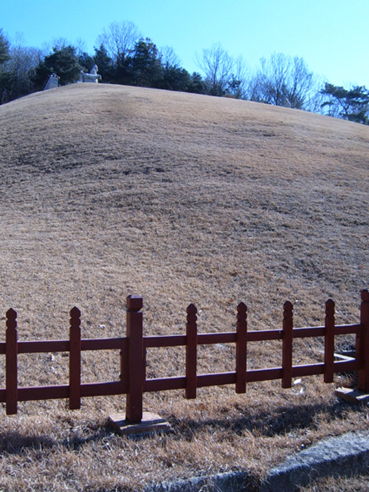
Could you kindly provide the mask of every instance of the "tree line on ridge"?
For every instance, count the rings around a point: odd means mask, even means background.
[[[197,64],[203,75],[198,72],[190,73],[182,67],[173,49],[167,47],[159,49],[151,39],[142,37],[133,23],[127,21],[111,23],[97,39],[97,46],[92,54],[85,52],[82,43],[78,46],[74,46],[63,39],[54,42],[52,49],[43,50],[24,46],[20,36],[12,45],[0,28],[0,104],[2,104],[43,89],[50,75],[55,72],[59,77],[59,84],[64,85],[77,82],[81,71],[89,72],[95,63],[104,83],[120,84],[210,95],[220,97],[224,96],[304,110],[341,118],[360,123],[369,124],[369,92],[365,86],[353,86],[348,89],[324,81],[309,70],[303,58],[287,56],[281,53],[273,53],[269,59],[262,58],[258,69],[252,73],[246,66],[242,58],[234,58],[218,44],[214,44],[210,49],[205,49],[197,57]]]

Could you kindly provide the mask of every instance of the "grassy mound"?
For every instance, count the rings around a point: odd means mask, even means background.
[[[199,331],[229,331],[234,328],[237,302],[245,301],[249,308],[249,329],[281,327],[283,301],[293,301],[296,327],[323,324],[325,301],[331,296],[337,304],[337,323],[357,322],[361,289],[368,286],[369,266],[367,262],[369,127],[303,112],[242,101],[121,86],[78,84],[26,97],[0,107],[0,194],[2,218],[0,222],[1,260],[0,302],[3,313],[11,306],[18,311],[19,339],[67,339],[69,309],[76,305],[82,310],[82,337],[115,337],[125,333],[125,297],[131,293],[144,296],[144,334],[185,333],[185,309],[191,301],[199,308]],[[145,409],[161,413],[172,421],[175,434],[136,442],[114,437],[104,421],[110,410],[124,410],[124,398],[84,399],[82,412],[69,413],[64,402],[31,402],[19,405],[19,418],[0,417],[2,443],[1,486],[14,490],[26,484],[54,489],[137,487],[151,480],[244,468],[260,472],[290,452],[323,436],[365,426],[365,413],[334,400],[332,387],[312,377],[290,390],[281,390],[279,382],[250,385],[246,396],[235,396],[233,388],[200,389],[197,401],[184,401],[182,391],[145,395]],[[67,381],[68,359],[61,354],[20,356],[19,385],[59,384]],[[83,382],[115,379],[119,371],[119,357],[115,354],[83,354]],[[183,375],[184,350],[161,350],[148,353],[147,373],[151,377]],[[234,347],[221,346],[199,351],[199,372],[234,370]],[[249,367],[277,366],[281,361],[280,343],[266,343],[250,346]],[[321,361],[321,341],[296,342],[295,361]]]

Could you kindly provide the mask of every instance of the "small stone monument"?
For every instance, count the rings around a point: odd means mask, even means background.
[[[93,83],[98,83],[98,81],[102,79],[101,75],[97,73],[99,67],[95,64],[90,71],[90,73],[85,73],[81,70],[78,83],[86,82]]]
[[[58,81],[60,77],[54,73],[52,74],[51,74],[44,88],[44,90],[46,90],[56,88],[58,87]]]

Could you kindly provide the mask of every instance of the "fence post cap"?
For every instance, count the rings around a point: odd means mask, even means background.
[[[329,308],[335,307],[335,303],[332,299],[328,299],[326,302],[326,307]]]
[[[127,298],[127,309],[131,311],[139,311],[143,306],[143,300],[141,296],[137,295],[129,295]]]
[[[192,314],[196,314],[197,313],[197,309],[195,305],[191,303],[187,308],[186,310],[187,314],[192,315]]]
[[[77,307],[73,307],[70,311],[70,316],[73,318],[79,318],[81,316],[81,312]]]
[[[10,308],[6,313],[6,318],[9,320],[15,320],[17,317],[17,312],[12,308]]]
[[[290,301],[286,301],[283,306],[285,311],[292,311],[293,309],[293,305]]]
[[[237,312],[241,314],[247,312],[247,307],[245,303],[244,302],[240,302],[237,307]]]

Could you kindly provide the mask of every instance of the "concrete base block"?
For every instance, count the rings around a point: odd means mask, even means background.
[[[136,424],[132,423],[126,419],[126,414],[124,413],[111,414],[109,417],[110,422],[118,432],[122,435],[139,435],[151,433],[156,432],[167,432],[171,430],[171,427],[169,423],[158,415],[150,412],[143,412],[143,417],[141,422]]]
[[[336,395],[345,400],[355,404],[368,403],[369,401],[369,394],[367,393],[362,392],[356,389],[346,388],[343,387],[336,389],[335,394],[336,392]]]

